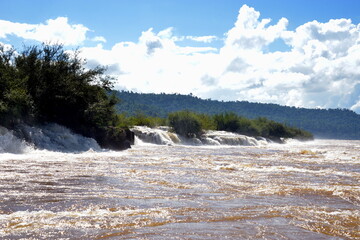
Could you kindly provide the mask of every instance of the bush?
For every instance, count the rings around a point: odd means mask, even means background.
[[[236,132],[239,128],[240,127],[239,118],[236,114],[232,113],[223,113],[225,114],[220,114],[214,115],[214,120],[216,127],[217,130],[224,131]]]
[[[178,111],[180,112],[169,113],[168,118],[169,126],[172,127],[177,134],[187,137],[192,137],[196,136],[198,137],[202,134],[201,122],[196,114],[189,111]]]
[[[282,138],[296,138],[304,140],[309,139],[313,139],[312,134],[303,130],[296,128],[288,126],[284,124],[269,120],[265,118],[260,118],[253,120],[238,116],[234,113],[226,113],[222,114],[218,114],[213,116],[215,124],[217,130],[229,131],[251,136],[260,136],[272,139],[278,141]]]
[[[209,115],[205,114],[201,114],[193,113],[196,117],[200,123],[201,127],[201,129],[208,130],[216,130],[216,125],[213,117]]]
[[[259,126],[257,126],[255,122],[252,120],[246,118],[240,117],[239,116],[238,125],[238,129],[235,131],[241,134],[252,136],[259,136],[261,135],[261,131]]]
[[[142,113],[138,113],[134,116],[127,117],[125,113],[121,113],[123,114],[118,114],[118,126],[121,127],[146,126],[151,127],[151,128],[159,126],[163,126],[166,125],[166,119],[163,118],[153,117],[148,116]]]

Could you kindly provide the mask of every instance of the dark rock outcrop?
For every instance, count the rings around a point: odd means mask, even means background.
[[[106,127],[102,128],[83,129],[79,132],[84,136],[94,138],[102,148],[105,148],[113,150],[124,150],[130,148],[134,143],[134,138],[135,140],[134,134],[133,132],[126,128],[110,127]]]

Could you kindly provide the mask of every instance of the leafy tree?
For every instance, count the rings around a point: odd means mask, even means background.
[[[180,135],[187,137],[200,136],[202,131],[201,127],[201,123],[198,118],[194,113],[184,110],[186,111],[182,111],[171,113],[168,116],[169,126],[173,128],[175,132],[179,134]]]
[[[102,67],[97,67],[93,69],[85,69],[84,64],[84,60],[79,57],[79,52],[77,51],[72,55],[64,50],[62,45],[47,45],[43,44],[41,47],[33,46],[26,48],[19,56],[15,57],[15,67],[21,80],[26,79],[26,89],[33,101],[33,115],[37,118],[46,121],[58,122],[67,126],[91,125],[96,126],[107,126],[114,118],[114,113],[113,106],[118,102],[113,98],[108,99],[106,91],[110,89],[111,85],[110,79],[103,75],[106,69]]]
[[[16,53],[14,49],[7,49],[0,45],[0,121],[6,125],[13,125],[20,121],[53,122],[64,125],[86,136],[97,138],[100,144],[105,141],[108,145],[113,145],[109,139],[116,141],[124,139],[127,131],[113,128],[118,124],[119,119],[114,108],[118,101],[116,97],[108,94],[112,86],[112,79],[105,74],[106,68],[99,66],[89,70],[85,66],[86,61],[79,57],[79,51],[69,52],[64,49],[62,45],[53,45],[43,44],[39,46],[25,47],[23,51]]]
[[[214,116],[214,120],[216,124],[216,128],[217,130],[226,131],[235,132],[239,129],[239,125],[240,125],[238,116],[234,113],[230,112],[232,113],[228,113],[218,114]]]
[[[210,130],[216,130],[216,124],[213,117],[209,115],[205,114],[193,113],[197,116],[196,117],[200,123],[201,127],[201,129]]]
[[[235,131],[241,134],[252,136],[261,136],[261,131],[259,126],[257,126],[256,122],[252,120],[243,117],[239,117],[238,124],[238,129]]]

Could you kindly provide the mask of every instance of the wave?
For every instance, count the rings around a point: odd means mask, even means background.
[[[9,129],[0,126],[0,153],[11,153],[18,154],[28,152],[28,151],[33,148],[27,143],[25,141],[20,139],[13,134],[13,131],[7,130]]]
[[[249,146],[266,145],[268,141],[264,138],[259,138],[249,137],[244,135],[222,131],[207,131],[199,138],[185,138],[180,136],[175,133],[171,132],[169,128],[167,127],[150,128],[145,126],[136,126],[131,129],[134,132],[137,139],[136,144],[140,145],[146,143],[156,144],[163,145],[173,145],[177,144],[192,145],[210,145],[217,146],[221,145],[242,146]]]
[[[59,152],[83,152],[91,150],[97,151],[101,151],[101,148],[94,139],[85,137],[78,134],[74,133],[69,129],[63,126],[53,123],[36,126],[31,126],[24,124],[19,125],[17,128],[18,135],[22,136],[23,140],[15,136],[13,132],[3,127],[0,127],[0,153],[25,153],[31,150],[35,150],[35,149]]]

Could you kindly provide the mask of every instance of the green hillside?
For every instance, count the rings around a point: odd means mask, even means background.
[[[122,100],[116,107],[118,112],[133,115],[137,113],[143,113],[150,116],[159,117],[166,117],[168,113],[181,110],[187,110],[209,114],[217,114],[227,112],[233,112],[239,115],[249,118],[265,117],[269,119],[312,132],[318,138],[353,139],[360,139],[360,116],[354,112],[346,109],[312,109],[289,107],[272,104],[252,103],[245,101],[235,101],[227,102],[201,99],[191,95],[169,94],[144,94],[122,91],[123,92],[114,91],[115,95]]]

